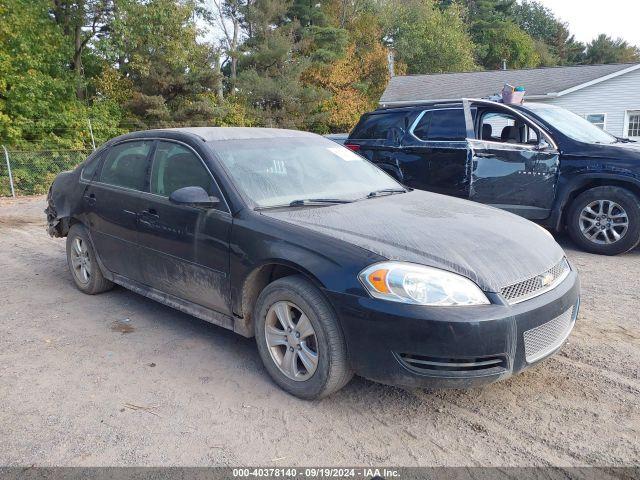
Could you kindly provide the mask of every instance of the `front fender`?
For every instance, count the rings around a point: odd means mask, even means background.
[[[257,284],[264,285],[264,279],[257,279],[253,277],[263,271],[265,266],[280,266],[287,267],[304,275],[319,288],[339,292],[366,294],[357,277],[359,272],[370,264],[384,260],[381,256],[332,237],[306,228],[253,212],[242,211],[234,220],[231,237],[230,269],[232,308],[235,313],[243,312],[243,298],[246,298],[246,286],[248,281],[255,280]]]

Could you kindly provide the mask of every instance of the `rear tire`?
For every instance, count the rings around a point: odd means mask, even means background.
[[[258,350],[265,367],[274,381],[283,389],[293,395],[306,400],[318,399],[329,395],[340,389],[351,380],[353,373],[349,366],[346,343],[334,311],[322,293],[304,277],[296,275],[280,279],[268,285],[261,293],[256,303],[255,334]]]
[[[640,242],[640,203],[637,197],[630,191],[620,187],[604,186],[589,189],[578,196],[571,204],[567,218],[567,229],[574,242],[588,252],[605,255],[617,255],[628,251],[636,247]]]
[[[84,225],[76,224],[69,229],[66,244],[67,262],[74,281],[78,289],[87,294],[93,295],[104,292],[113,288],[114,284],[103,276],[98,263],[96,256]]]

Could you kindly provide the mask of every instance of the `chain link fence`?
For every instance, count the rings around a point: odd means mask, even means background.
[[[0,196],[11,196],[15,192],[15,196],[46,194],[50,186],[57,174],[63,171],[72,169],[87,158],[92,150],[57,150],[23,151],[8,150],[0,149]]]

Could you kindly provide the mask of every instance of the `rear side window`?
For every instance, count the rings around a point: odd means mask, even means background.
[[[185,146],[171,142],[160,141],[155,151],[151,176],[151,193],[168,197],[175,191],[183,187],[196,186],[202,187],[209,195],[219,195],[210,174],[196,154]]]
[[[81,172],[81,179],[85,181],[92,181],[100,163],[101,158],[104,156],[103,152],[93,157],[90,161],[86,163]]]
[[[108,153],[100,174],[100,182],[111,185],[118,186],[141,191],[144,191],[145,187],[146,176],[148,171],[148,157],[153,141],[133,141],[124,143],[114,146]]]
[[[466,126],[463,109],[445,109],[439,110],[426,111],[412,132],[417,138],[427,141],[458,141],[465,140],[466,136]]]
[[[364,116],[354,129],[349,138],[354,139],[388,140],[387,141],[399,142],[405,133],[407,112],[389,112],[385,113],[372,114]]]

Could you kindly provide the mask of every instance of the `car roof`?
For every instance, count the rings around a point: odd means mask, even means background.
[[[155,129],[129,133],[126,137],[145,136],[168,134],[186,134],[198,137],[205,142],[258,139],[271,138],[298,138],[321,137],[312,133],[294,130],[270,128],[238,127],[183,127],[179,128]]]

